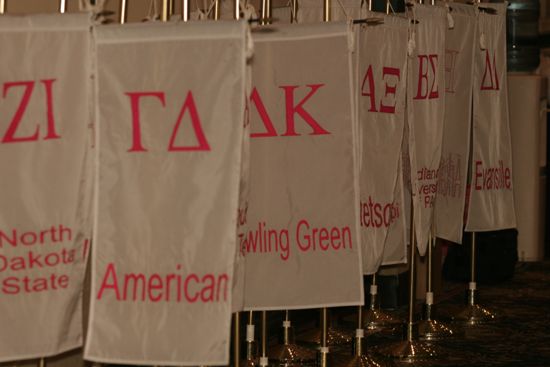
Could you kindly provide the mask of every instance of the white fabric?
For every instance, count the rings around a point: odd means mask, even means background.
[[[516,219],[513,198],[512,175],[512,154],[509,125],[506,67],[506,4],[491,4],[491,7],[497,10],[497,15],[480,12],[478,16],[478,42],[476,42],[474,77],[473,131],[470,199],[466,229],[470,231],[489,231],[516,227]]]
[[[446,37],[445,76],[445,126],[443,137],[442,157],[438,174],[438,187],[435,208],[435,228],[437,236],[456,243],[462,243],[463,224],[470,145],[472,100],[473,86],[473,72],[474,50],[477,45],[475,38],[477,22],[476,12],[474,6],[462,4],[451,4],[451,15],[453,19],[453,28],[447,28]]]
[[[88,15],[13,16],[3,15],[0,20],[0,77],[3,93],[0,105],[0,164],[2,187],[0,198],[0,361],[4,361],[51,356],[80,346],[82,342],[82,290],[85,266],[91,234],[92,169],[91,164],[91,97],[91,23]]]
[[[409,226],[407,221],[410,220],[410,195],[407,202],[405,195],[406,193],[406,186],[404,180],[403,163],[402,154],[400,154],[397,171],[397,179],[395,183],[393,199],[396,210],[395,213],[398,214],[398,218],[392,222],[388,229],[383,250],[383,257],[380,265],[394,265],[407,263],[407,246],[409,242]]]
[[[248,26],[243,22],[195,22],[187,24],[168,24],[156,23],[101,27],[97,29],[98,147],[98,194],[96,200],[92,276],[92,305],[85,354],[86,359],[108,363],[171,365],[224,365],[228,363],[231,310],[231,288],[236,245],[237,212],[239,199],[246,77],[245,69]]]
[[[374,26],[360,26],[357,33],[358,43],[358,70],[357,81],[359,103],[358,107],[360,146],[360,219],[362,230],[362,241],[363,273],[368,274],[375,273],[383,260],[383,253],[386,253],[385,263],[400,263],[406,256],[406,243],[404,239],[405,225],[405,215],[402,203],[402,185],[400,160],[406,109],[407,64],[408,20],[391,16],[382,16],[384,23]],[[389,237],[390,227],[395,227],[399,230]]]
[[[290,25],[270,26],[270,32],[253,32],[255,52],[252,67],[253,90],[250,102],[251,124],[250,191],[245,225],[241,227],[240,238],[241,250],[246,259],[245,280],[240,286],[244,287],[245,309],[292,309],[362,304],[363,296],[358,209],[358,176],[355,153],[355,123],[353,113],[351,78],[351,55],[349,47],[350,30],[346,24],[333,23],[313,25]]]
[[[428,235],[432,227],[433,207],[437,184],[437,174],[440,162],[443,133],[445,106],[444,80],[445,74],[445,35],[447,27],[447,17],[445,8],[437,6],[414,4],[409,14],[414,24],[412,28],[414,44],[409,64],[408,83],[408,109],[409,149],[416,239],[420,255],[423,256],[427,248]]]

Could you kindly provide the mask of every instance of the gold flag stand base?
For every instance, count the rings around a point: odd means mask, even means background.
[[[440,321],[436,320],[429,319],[427,320],[421,320],[418,327],[419,329],[419,339],[427,341],[437,341],[454,337],[458,334],[446,324]]]
[[[371,331],[379,330],[389,328],[396,328],[402,325],[403,321],[384,311],[377,309],[370,308],[370,309],[366,311],[363,326],[366,330]]]
[[[418,340],[405,340],[400,342],[391,344],[382,348],[378,348],[378,353],[388,358],[391,358],[400,362],[412,363],[431,360],[437,356],[437,354],[430,345]]]
[[[434,305],[426,303],[424,306],[423,319],[419,323],[418,327],[419,337],[421,340],[430,341],[436,341],[450,338],[455,337],[458,333],[452,328],[447,324],[443,322],[432,318],[432,314],[434,313]]]
[[[356,330],[355,351],[353,356],[347,356],[339,355],[334,364],[335,367],[395,367],[395,363],[391,360],[375,355],[369,354],[366,345],[366,341],[364,336],[364,329]]]
[[[296,339],[298,343],[309,348],[318,350],[322,345],[323,337],[325,338],[326,343],[326,347],[339,349],[345,347],[349,347],[350,352],[354,337],[353,331],[333,326],[327,319],[327,327],[324,331],[322,327],[318,328],[312,329],[300,334]],[[321,322],[321,327],[323,323]]]
[[[476,299],[477,291],[475,283],[470,283],[470,288],[468,291],[468,302],[465,308],[453,317],[453,322],[463,323],[468,326],[473,326],[482,324],[489,323],[495,320],[498,316],[495,312],[476,303]]]
[[[369,355],[363,355],[359,356],[353,356],[345,358],[341,357],[334,362],[337,367],[395,367],[395,363],[393,361],[384,359],[380,357],[377,357]]]
[[[270,362],[280,366],[309,366],[313,367],[317,365],[317,357],[315,351],[309,349],[295,344],[281,344],[270,349],[268,357]]]
[[[372,279],[372,283],[370,287],[370,304],[364,315],[363,320],[362,327],[368,332],[378,331],[382,329],[396,328],[403,324],[404,321],[380,309],[380,305],[378,293],[378,287],[376,281],[377,275],[373,273]]]
[[[333,327],[329,327],[327,333],[327,346],[332,347],[337,347],[350,346],[353,341],[353,335],[352,331],[342,329]],[[321,346],[322,333],[322,329],[314,329],[304,333],[297,337],[298,342],[303,345],[317,349]]]
[[[418,340],[418,323],[411,324],[409,323],[405,325],[405,330],[406,336],[405,340],[397,342],[384,346],[382,346],[376,349],[377,353],[385,357],[390,358],[396,361],[409,363],[432,360],[438,356],[438,353],[433,346],[423,341]]]
[[[269,349],[268,356],[269,360],[275,362],[275,364],[282,366],[300,366],[304,367],[309,366],[316,366],[317,358],[316,352],[310,349],[298,345],[294,343],[293,333],[289,316],[289,312],[288,309],[285,313],[285,317],[283,323],[283,343],[276,345]]]

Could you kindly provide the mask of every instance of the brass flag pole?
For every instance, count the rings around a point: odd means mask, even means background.
[[[240,312],[235,312],[234,315],[234,326],[233,347],[234,367],[239,367],[240,365],[240,345],[241,347],[240,340]]]
[[[388,345],[377,349],[379,353],[389,358],[404,362],[413,362],[433,359],[436,355],[434,351],[429,345],[422,341],[418,340],[418,326],[414,319],[415,305],[415,295],[416,249],[415,216],[414,206],[411,198],[410,250],[409,291],[408,320],[404,328],[404,340],[394,343]]]
[[[369,292],[370,297],[369,306],[365,313],[364,317],[362,318],[363,322],[362,326],[369,331],[373,331],[388,328],[392,328],[402,324],[403,321],[380,309],[377,281],[377,276],[375,272],[372,276],[372,281]],[[372,13],[373,5],[373,0],[368,0],[367,5],[368,11]],[[390,6],[389,7],[390,0],[386,0],[386,14],[389,14]]]
[[[255,333],[254,316],[253,311],[249,311],[249,315],[248,322],[246,330],[246,358],[243,364],[246,367],[257,367],[256,350]]]
[[[6,10],[6,4],[7,0],[0,0],[0,15],[5,14]]]
[[[189,0],[182,0],[182,20],[185,22],[189,21],[190,17],[190,4]]]
[[[298,367],[305,365],[310,366],[315,365],[316,359],[316,354],[313,350],[297,345],[294,341],[290,318],[289,311],[285,310],[284,318],[282,323],[283,329],[283,341],[269,349],[269,360],[281,366],[285,365]]]
[[[469,326],[487,323],[496,319],[496,314],[492,311],[478,304],[476,300],[478,292],[477,290],[476,275],[476,232],[471,232],[471,249],[470,280],[467,292],[467,303],[463,310],[458,313],[453,319],[455,321],[461,322]]]
[[[169,0],[162,0],[161,19],[162,22],[167,22],[169,19]]]
[[[127,20],[127,0],[120,0],[119,15],[119,23],[121,24],[125,24]]]
[[[261,326],[262,330],[261,331],[262,335],[261,340],[261,356],[259,360],[259,366],[263,367],[267,367],[269,363],[268,364],[267,349],[267,311],[263,310],[265,311],[261,311]]]
[[[432,225],[432,230],[429,235],[428,245],[427,266],[427,289],[423,311],[422,319],[419,323],[419,332],[420,338],[430,341],[434,341],[451,337],[456,336],[456,332],[448,325],[438,320],[434,319],[434,296],[432,284],[433,274],[433,249],[436,244],[436,238],[435,231]]]
[[[66,13],[67,9],[67,0],[60,0],[59,5],[59,13],[62,14]]]

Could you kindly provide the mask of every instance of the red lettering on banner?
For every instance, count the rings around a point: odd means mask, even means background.
[[[372,68],[372,65],[369,65],[369,66],[363,80],[361,90],[361,95],[370,97],[370,107],[368,111],[371,112],[378,112],[376,108],[375,93],[375,87]],[[365,90],[365,86],[366,82],[368,82],[369,90],[367,91]]]
[[[258,112],[263,123],[265,128],[265,132],[261,133],[251,133],[251,137],[255,138],[256,137],[272,137],[278,135],[276,130],[271,119],[268,114],[264,104],[256,88],[254,88],[251,94],[250,100],[253,102]]]
[[[459,51],[457,50],[453,50],[447,49],[445,55],[445,89],[446,93],[455,93],[455,79],[456,65],[456,61]]]
[[[488,50],[484,50],[486,51],[485,64],[485,68],[482,80],[481,90],[500,90],[498,75],[496,64],[495,52],[493,52],[493,56],[492,63]]]
[[[278,254],[282,261],[287,261],[291,255],[291,248],[297,246],[302,252],[329,251],[333,251],[344,250],[353,248],[352,243],[351,229],[347,226],[341,227],[325,227],[321,226],[317,227],[311,226],[308,220],[302,218],[292,231],[287,228],[273,228],[263,221],[259,221],[257,226],[248,228],[243,232],[238,234],[240,250],[242,257],[251,254]],[[291,239],[295,239],[295,244],[291,247]],[[291,232],[295,234],[295,238],[290,236]]]
[[[313,95],[325,84],[313,84],[306,86],[310,89],[308,94],[296,104],[294,99],[295,91],[300,86],[281,86],[279,88],[284,90],[285,98],[285,110],[286,130],[283,134],[279,135],[270,117],[259,93],[255,87],[253,90],[250,99],[253,103],[265,128],[263,132],[250,133],[252,138],[264,137],[287,136],[298,136],[303,135],[296,132],[296,126],[295,115],[299,115],[313,130],[308,135],[325,135],[331,133],[322,127],[304,107],[305,103],[313,97]]]
[[[132,146],[127,152],[141,152],[148,151],[143,146],[142,142],[141,131],[140,101],[142,97],[154,97],[161,101],[162,106],[165,107],[165,94],[162,92],[129,92],[125,94],[130,98],[130,102],[132,114]]]
[[[257,228],[247,230],[247,232],[238,234],[241,253],[243,256],[249,253],[279,253],[280,258],[284,261],[288,260],[290,253],[290,238],[288,229],[269,228],[265,222],[258,222]]]
[[[383,67],[383,78],[386,82],[385,87],[385,92],[384,97],[387,97],[392,94],[395,98],[397,87],[397,83],[400,79],[400,70],[397,68]],[[383,104],[382,99],[380,102],[380,112],[384,113],[388,113],[395,114],[395,103],[396,105],[395,99],[393,104],[387,105]],[[390,86],[385,78],[387,76],[392,76],[397,78],[396,83]]]
[[[422,167],[421,169],[417,171],[418,191],[421,201],[423,201],[425,209],[432,207],[435,201],[435,196],[438,190],[437,183],[438,178],[439,174],[439,169],[430,169],[426,167]]]
[[[448,153],[448,156],[442,156],[438,173],[437,191],[437,195],[456,198],[460,196],[463,193],[465,182],[462,175],[462,164],[463,156],[457,153]]]
[[[475,162],[475,190],[481,191],[482,190],[498,190],[511,189],[511,172],[510,168],[505,166],[502,160],[499,160],[497,167],[484,167],[483,162],[479,160]]]
[[[69,282],[69,277],[64,274],[60,275],[56,274],[49,274],[51,275],[32,278],[28,276],[25,276],[21,278],[15,277],[8,277],[2,280],[2,286],[1,290],[3,294],[10,295],[16,295],[22,293],[37,293],[54,290],[60,290],[68,288]]]
[[[111,296],[118,301],[139,302],[151,302],[156,303],[161,301],[168,302],[206,303],[227,302],[228,296],[229,276],[223,273],[218,275],[207,273],[201,277],[197,273],[181,274],[182,266],[177,264],[176,272],[163,275],[156,273],[149,275],[142,273],[119,273],[114,263],[108,263],[97,295],[98,300]]]
[[[281,136],[299,136],[295,128],[295,114],[297,114],[314,130],[308,135],[320,135],[331,134],[321,126],[311,115],[311,114],[304,109],[304,104],[325,84],[315,84],[306,86],[311,89],[308,94],[297,104],[295,104],[294,93],[299,86],[281,86],[280,88],[284,90],[285,94],[286,118],[286,132]]]
[[[207,141],[203,130],[201,124],[192,92],[190,90],[187,95],[179,115],[170,140],[168,151],[209,151],[210,147]],[[186,110],[189,110],[191,121],[195,135],[197,139],[198,145],[194,146],[175,146],[174,143],[176,135]]]
[[[437,73],[438,55],[434,54],[428,55],[418,55],[419,68],[418,77],[418,84],[417,93],[414,99],[435,99],[439,98],[439,95],[437,81]]]
[[[12,229],[11,232],[6,232],[0,229],[0,249],[7,245],[14,247],[21,246],[43,245],[47,243],[55,243],[67,241],[72,241],[72,230],[69,228],[61,224],[62,225],[53,225],[48,229],[36,231],[20,231],[16,229]]]
[[[52,89],[53,83],[57,80],[53,79],[48,79],[44,80],[41,80],[41,82],[44,86],[46,91],[47,117],[47,134],[44,140],[55,139],[59,139],[60,137],[56,132],[55,126],[55,122],[53,108],[53,93]]]
[[[204,133],[193,94],[189,91],[182,105],[169,141],[167,151],[171,152],[176,151],[209,151],[210,147]],[[127,152],[146,152],[147,150],[143,145],[142,139],[141,124],[140,101],[142,97],[154,97],[161,102],[162,107],[166,107],[165,98],[165,93],[160,91],[154,91],[150,92],[129,92],[125,93],[130,99],[130,103],[132,114],[132,146]],[[197,141],[197,145],[193,146],[179,146],[175,145],[175,140],[182,121],[186,111],[188,110],[195,137]]]
[[[7,82],[3,84],[3,98],[5,99],[9,90],[15,87],[23,87],[23,93],[18,106],[2,139],[2,143],[11,143],[35,141],[39,140],[40,125],[37,125],[35,131],[32,135],[20,137],[16,136],[17,131],[22,121],[32,97],[36,81],[17,81],[15,82]],[[46,95],[46,111],[47,133],[43,140],[59,139],[60,137],[56,131],[54,114],[53,109],[53,84],[57,79],[45,79],[40,81],[44,87]]]
[[[347,226],[340,228],[339,227],[323,228],[312,227],[308,221],[303,219],[298,222],[296,232],[296,239],[298,247],[302,252],[322,250],[320,251],[326,251],[330,249],[336,250],[349,248],[353,248],[352,243],[351,229]]]
[[[361,95],[369,97],[370,101],[370,105],[369,112],[378,112],[376,105],[375,84],[373,74],[372,65],[369,66],[363,80],[361,90]],[[382,74],[382,79],[385,83],[384,99],[385,98],[391,95],[395,97],[397,89],[397,84],[400,79],[400,70],[397,68],[383,67]],[[380,99],[379,106],[379,111],[382,113],[395,113],[395,99],[393,100],[393,104],[384,104],[383,99]],[[395,84],[388,84],[388,79],[385,77],[395,77],[396,79]],[[368,90],[364,89],[368,82]]]
[[[393,202],[384,204],[374,201],[370,195],[366,202],[360,201],[360,221],[362,227],[370,227],[379,228],[383,227],[387,228],[400,217],[400,212],[399,205]]]

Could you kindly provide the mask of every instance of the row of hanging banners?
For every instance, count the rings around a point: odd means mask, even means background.
[[[47,357],[83,345],[82,299],[87,257],[91,249],[90,312],[84,354],[88,360],[111,363],[178,365],[224,365],[228,363],[231,313],[243,310],[271,310],[358,305],[364,302],[362,275],[375,273],[380,265],[405,263],[411,193],[418,249],[424,254],[433,219],[437,236],[460,244],[463,230],[482,231],[514,227],[510,141],[507,113],[504,5],[491,5],[496,15],[468,5],[432,6],[414,4],[406,16],[373,15],[358,7],[334,8],[335,19],[377,17],[378,23],[279,24],[251,30],[245,21],[94,26],[87,15],[0,17],[0,71],[2,86],[0,117],[2,188],[0,200],[0,361]],[[322,6],[301,2],[300,23],[321,20]],[[464,207],[468,180],[470,184],[467,211]]]

